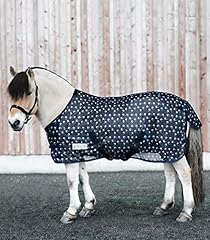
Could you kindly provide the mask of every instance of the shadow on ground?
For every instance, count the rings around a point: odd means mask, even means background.
[[[182,207],[181,187],[179,183],[177,184],[176,195],[176,205],[169,215],[162,217],[153,216],[152,213],[162,200],[164,188],[164,177],[163,172],[123,172],[119,173],[94,173],[90,174],[91,186],[97,198],[96,214],[90,218],[86,219],[79,218],[73,224],[67,225],[62,225],[59,220],[63,212],[67,209],[69,198],[65,175],[0,175],[0,239],[5,240],[10,239],[17,240],[66,239],[98,240],[109,239],[124,239],[128,240],[133,239],[171,239],[185,239],[190,240],[197,239],[210,239],[210,172],[205,172],[206,192],[206,201],[202,205],[198,207],[193,215],[194,218],[192,222],[181,224],[175,221]],[[81,200],[84,200],[80,189]]]

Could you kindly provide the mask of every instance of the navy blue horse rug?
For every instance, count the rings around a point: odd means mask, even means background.
[[[91,95],[75,89],[73,96],[61,114],[48,125],[45,129],[47,133],[53,160],[57,163],[71,163],[94,160],[101,158],[126,160],[129,158],[136,158],[147,161],[168,163],[172,163],[182,158],[186,152],[187,144],[187,138],[186,133],[188,121],[191,127],[198,129],[201,127],[201,123],[193,109],[188,102],[172,94],[159,92],[149,92],[118,97],[100,97]]]

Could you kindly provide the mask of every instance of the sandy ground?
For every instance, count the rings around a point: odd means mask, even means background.
[[[198,207],[193,215],[194,218],[192,222],[181,224],[175,221],[182,207],[181,187],[178,181],[176,192],[176,205],[169,215],[162,217],[153,216],[152,213],[162,200],[164,188],[164,177],[163,172],[122,172],[118,173],[90,173],[91,186],[97,198],[96,214],[88,219],[79,218],[73,223],[65,226],[58,221],[68,206],[69,197],[65,175],[0,175],[0,239],[5,240],[10,239],[19,240],[64,239],[98,240],[109,239],[124,239],[128,240],[133,239],[170,239],[205,240],[210,239],[210,172],[205,172],[206,200],[202,205]],[[84,200],[80,189],[81,200]]]

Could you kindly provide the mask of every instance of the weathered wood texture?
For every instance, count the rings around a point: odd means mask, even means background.
[[[193,106],[203,122],[204,151],[210,150],[210,141],[208,141],[210,132],[210,81],[207,81],[210,71],[210,62],[207,57],[210,53],[209,45],[210,41],[210,5],[207,0],[51,0],[0,0],[0,118],[0,154],[45,154],[49,152],[45,133],[40,127],[35,117],[21,133],[15,133],[9,128],[7,120],[9,101],[7,97],[6,88],[10,79],[9,66],[13,65],[18,71],[30,66],[42,66],[58,73],[69,80],[75,87],[91,93],[106,96],[116,96],[150,90],[168,91],[187,99]]]

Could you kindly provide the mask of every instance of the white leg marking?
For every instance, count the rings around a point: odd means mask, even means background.
[[[156,208],[153,214],[159,216],[164,216],[169,213],[168,212],[167,209],[172,207],[174,203],[175,186],[176,180],[176,172],[172,164],[164,164],[165,178],[166,183],[165,184],[165,188],[164,199],[161,205],[161,206]]]
[[[186,217],[190,217],[187,219],[190,220],[192,219],[191,214],[193,210],[194,206],[194,202],[192,186],[191,177],[191,170],[187,161],[185,157],[183,157],[183,158],[175,163],[173,163],[173,165],[177,172],[180,180],[182,184],[184,201],[183,214],[182,212],[177,220],[180,221],[187,221]]]
[[[82,161],[79,165],[79,173],[80,181],[82,185],[83,190],[85,199],[85,207],[89,209],[92,209],[94,204],[95,204],[95,197],[90,186],[89,181],[89,176],[87,172],[85,163],[83,162]]]
[[[69,164],[65,164],[67,176],[67,183],[69,188],[70,198],[70,202],[69,207],[65,213],[64,212],[62,219],[61,217],[61,222],[66,223],[68,223],[75,219],[78,211],[81,205],[78,192],[79,178],[79,163],[71,163]]]
[[[165,186],[165,190],[163,203],[161,204],[161,208],[165,210],[168,208],[172,207],[172,204],[174,204],[175,185],[176,181],[176,172],[172,164],[166,164],[168,163],[164,164],[165,178],[166,183]]]
[[[79,179],[79,163],[73,163],[69,164],[66,164],[67,179],[67,183],[69,188],[70,198],[70,202],[69,207],[67,211],[71,214],[76,214],[78,209],[80,208],[81,204],[79,197],[78,191]]]
[[[85,199],[85,203],[83,209],[80,211],[79,215],[82,217],[88,217],[94,213],[94,205],[96,204],[96,200],[89,183],[89,177],[87,172],[85,163],[83,162],[80,163],[79,171],[80,181],[82,185],[83,190]]]

